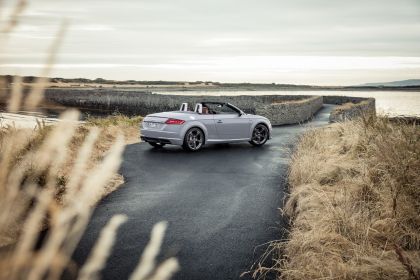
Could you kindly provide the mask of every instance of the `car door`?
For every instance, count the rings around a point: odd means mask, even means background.
[[[244,115],[239,115],[237,111],[235,111],[231,108],[225,105],[223,105],[221,109],[214,117],[215,124],[219,139],[228,140],[232,140],[245,139],[250,137],[249,133],[251,124],[251,120]]]
[[[214,115],[200,115],[196,118],[206,127],[207,133],[207,138],[210,139],[217,139],[218,137],[214,119]]]

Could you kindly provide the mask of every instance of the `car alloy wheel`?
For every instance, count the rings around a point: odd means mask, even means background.
[[[202,148],[202,147],[204,143],[204,134],[201,129],[197,128],[192,128],[186,132],[184,139],[184,143],[183,147],[187,150],[192,151],[196,151]]]
[[[269,134],[268,129],[265,125],[261,124],[258,124],[254,129],[252,135],[252,137],[250,143],[255,146],[261,146],[265,144],[265,143],[268,139]]]

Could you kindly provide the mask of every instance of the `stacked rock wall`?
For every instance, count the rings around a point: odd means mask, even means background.
[[[374,98],[351,97],[343,96],[324,96],[323,98],[325,104],[331,104],[340,105],[335,108],[331,113],[329,118],[330,122],[340,122],[344,121],[349,120],[363,116],[376,115],[376,107]]]
[[[256,114],[264,116],[268,118],[274,126],[275,125],[292,124],[302,122],[307,120],[311,118],[316,112],[322,108],[323,104],[323,98],[320,96],[314,96],[301,100],[278,103],[267,104],[260,106],[256,108]]]
[[[181,95],[168,95],[134,91],[103,90],[55,89],[48,89],[45,94],[46,98],[51,101],[67,106],[93,110],[104,111],[111,113],[117,111],[121,113],[132,115],[145,115],[157,112],[178,110],[182,102],[187,102],[191,109],[197,102],[212,101],[219,101],[232,103],[247,113],[258,114],[269,118],[273,125],[289,124],[302,122],[308,119],[317,111],[322,107],[322,97],[318,96],[274,95],[264,95],[216,96],[205,95],[201,96]]]
[[[112,113],[116,111],[130,115],[145,115],[157,112],[178,110],[181,103],[187,102],[191,109],[197,102],[212,101],[230,102],[240,108],[247,113],[257,114],[267,117],[275,125],[300,123],[309,119],[325,104],[343,105],[334,109],[330,116],[330,121],[334,122],[338,121],[342,121],[360,116],[363,114],[375,114],[375,99],[369,98],[338,96],[288,95],[252,95],[226,96],[204,95],[200,96],[184,95],[168,95],[130,90],[102,89],[48,89],[45,94],[46,99],[65,106],[74,107],[87,111],[94,111]]]

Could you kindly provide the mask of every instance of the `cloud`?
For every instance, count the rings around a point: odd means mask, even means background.
[[[69,30],[74,31],[95,31],[93,32],[100,31],[111,31],[116,30],[116,28],[108,25],[92,24],[81,25],[79,24],[72,24],[71,26],[70,24]]]
[[[288,71],[306,71],[329,70],[339,71],[344,70],[375,70],[416,69],[420,69],[420,57],[353,57],[319,56],[236,56],[230,57],[199,58],[195,60],[180,60],[169,63],[158,63],[154,64],[136,63],[59,63],[54,65],[55,69],[66,68],[134,68],[178,69],[201,69],[227,71],[238,71],[245,68],[248,71],[264,69],[283,72]],[[11,63],[9,64],[0,64],[0,67],[9,68],[41,68],[45,65],[41,63]]]
[[[126,0],[122,2],[107,0],[61,0],[39,0],[28,9],[17,32],[10,39],[5,65],[26,65],[31,70],[37,69],[33,65],[41,64],[46,50],[63,18],[68,18],[70,26],[60,52],[57,68],[67,75],[78,76],[78,69],[94,71],[96,75],[124,75],[136,76],[140,69],[153,69],[147,75],[155,74],[157,80],[170,74],[190,76],[201,75],[202,79],[220,76],[213,74],[218,70],[233,79],[252,79],[252,70],[259,81],[264,73],[269,80],[274,76],[269,72],[282,73],[309,73],[315,77],[321,75],[315,71],[329,72],[332,78],[336,77],[334,71],[350,71],[363,70],[369,75],[368,71],[400,70],[406,76],[408,69],[417,69],[420,51],[420,3],[416,0],[365,0],[343,1],[317,0],[229,0],[198,1],[194,0]],[[22,56],[18,54],[30,54],[34,57]]]

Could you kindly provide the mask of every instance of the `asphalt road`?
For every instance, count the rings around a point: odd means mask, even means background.
[[[175,279],[237,279],[259,258],[266,247],[265,243],[280,238],[285,226],[278,209],[282,204],[290,150],[296,142],[299,135],[310,127],[326,125],[332,106],[322,108],[313,120],[302,125],[292,125],[275,127],[273,131],[273,139],[259,149],[247,144],[215,145],[206,147],[198,153],[185,153],[180,147],[170,146],[159,150],[153,149],[146,143],[135,144],[128,146],[125,152],[121,171],[126,179],[126,183],[100,203],[74,256],[77,263],[83,263],[97,238],[101,229],[113,215],[122,213],[128,215],[128,221],[120,228],[114,250],[102,275],[104,279],[127,279],[135,267],[144,248],[148,241],[152,227],[157,221],[166,220],[169,224],[161,255],[162,259],[172,256],[177,256],[182,269],[176,274]],[[240,279],[250,279],[249,274]]]

